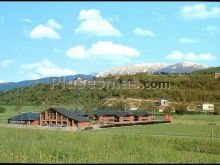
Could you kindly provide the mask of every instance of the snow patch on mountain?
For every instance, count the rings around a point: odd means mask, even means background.
[[[98,72],[96,75],[96,77],[105,77],[109,75],[109,74],[114,75],[130,75],[138,73],[146,73],[150,74],[158,72],[177,73],[187,73],[202,69],[204,69],[208,68],[208,66],[190,62],[182,62],[180,63],[171,64],[163,63],[148,63],[132,64],[132,65],[116,67],[102,72]]]

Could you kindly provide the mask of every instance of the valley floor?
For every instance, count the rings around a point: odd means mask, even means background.
[[[6,106],[6,112],[0,114],[0,163],[73,163],[220,163],[220,115],[209,115],[205,114],[193,115],[174,115],[173,120],[171,124],[156,124],[136,126],[128,126],[112,128],[99,129],[79,131],[60,131],[68,129],[47,128],[49,129],[25,129],[30,127],[19,125],[15,125],[15,129],[13,125],[7,123],[7,118],[20,113],[29,111],[36,112],[40,112],[48,106],[25,106],[20,110],[15,110],[15,106]],[[214,126],[210,126],[211,121],[217,124]],[[74,108],[66,105],[65,108]]]
[[[190,115],[176,116],[175,114],[173,123],[169,124],[157,124],[137,126],[110,128],[96,130],[76,131],[63,131],[57,130],[53,131],[49,130],[38,130],[28,129],[8,128],[0,127],[0,163],[8,162],[31,163],[220,163],[220,115]],[[207,124],[214,121],[217,125],[212,127]],[[213,127],[213,140],[211,137]]]
[[[205,138],[201,139],[176,137],[158,136],[141,136],[137,134],[107,134],[100,132],[86,132],[88,133],[76,132],[47,131],[9,128],[0,128],[1,137],[0,138],[0,149],[1,147],[0,158],[1,162],[7,162],[50,163],[127,163],[220,163],[220,139],[215,139]]]

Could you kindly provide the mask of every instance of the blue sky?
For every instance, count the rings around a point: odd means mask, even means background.
[[[188,61],[202,64],[210,66],[220,66],[220,2],[129,2],[0,2],[0,82],[20,81],[27,79],[35,79],[50,76],[57,76],[75,74],[81,73],[88,74],[112,68],[118,66],[140,63],[175,63],[184,61]]]

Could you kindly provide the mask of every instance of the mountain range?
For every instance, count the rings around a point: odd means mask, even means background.
[[[160,63],[150,64],[148,63],[134,64],[126,66],[117,67],[101,72],[99,72],[94,75],[90,74],[90,75],[81,74],[73,75],[58,77],[48,77],[35,80],[27,80],[19,82],[15,82],[1,83],[0,86],[0,91],[6,91],[18,88],[26,87],[30,86],[34,86],[40,83],[43,84],[50,84],[60,80],[61,81],[65,79],[65,81],[69,81],[74,80],[79,77],[80,77],[86,80],[90,80],[94,77],[105,77],[109,75],[109,74],[116,75],[125,75],[129,74],[130,75],[138,73],[149,73],[147,74],[159,73],[163,72],[170,73],[188,73],[199,70],[203,70],[209,68],[208,66],[189,62],[182,62],[180,63],[170,64],[164,63]]]
[[[92,75],[76,74],[78,75],[73,75],[58,77],[47,77],[39,79],[33,80],[27,80],[19,82],[12,82],[4,83],[0,84],[0,91],[6,91],[18,88],[26,87],[30,86],[34,86],[38,84],[50,84],[54,83],[58,81],[64,81],[62,80],[69,81],[73,80],[75,79],[79,77],[80,77],[86,80],[90,80],[94,77]]]
[[[126,66],[116,67],[106,71],[100,72],[96,74],[96,77],[105,77],[109,75],[109,74],[116,75],[130,75],[138,73],[149,73],[147,74],[159,73],[163,72],[170,73],[188,73],[199,70],[206,69],[208,68],[208,66],[190,62],[183,62],[179,63],[171,64],[164,63],[160,63],[150,64],[148,63],[134,64]]]

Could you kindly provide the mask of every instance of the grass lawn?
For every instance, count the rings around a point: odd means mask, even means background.
[[[216,122],[220,120],[220,115],[203,114],[194,114],[196,115],[192,114],[194,115],[188,114],[184,115],[174,115],[173,119],[176,120],[174,119],[179,120],[191,120],[197,121],[199,120],[208,121],[212,122],[210,121]]]
[[[194,139],[186,138],[164,137],[140,136],[141,135],[127,134],[104,134],[101,132],[86,132],[88,133],[78,132],[48,131],[40,130],[17,129],[12,128],[0,128],[0,158],[1,162],[16,162],[23,163],[27,162],[32,163],[220,163],[220,140],[214,139]]]
[[[196,125],[178,124],[174,124],[170,123],[172,124],[156,124],[146,125],[134,126],[118,127],[101,129],[99,130],[94,130],[98,132],[116,133],[120,133],[139,134],[156,135],[160,135],[179,136],[183,136],[198,137],[211,138],[211,127],[207,125],[208,126],[200,125]],[[220,126],[214,126],[213,129],[214,134],[213,135],[214,138],[220,138]]]
[[[197,114],[195,115],[174,115],[173,118],[173,122],[176,123],[180,123],[190,125],[201,125],[206,126],[210,124],[208,123],[213,123],[213,122],[218,126],[220,126],[220,115],[204,114]]]

